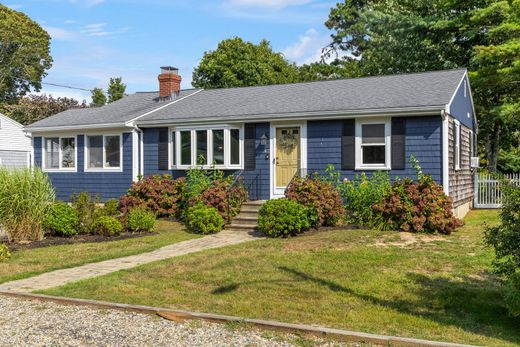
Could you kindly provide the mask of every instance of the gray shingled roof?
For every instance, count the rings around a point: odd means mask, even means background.
[[[378,110],[416,108],[443,108],[449,102],[466,71],[465,69],[432,72],[324,81],[252,87],[215,89],[198,91],[194,90],[182,91],[183,95],[193,94],[187,97],[140,118],[138,124],[214,119],[225,120],[266,116],[275,116],[317,112]],[[99,108],[80,110],[70,110],[33,124],[29,127],[45,127],[49,126],[95,124],[125,122],[165,104],[154,100],[158,93],[137,93],[109,105]]]
[[[159,107],[164,106],[167,102],[158,101],[159,92],[139,92],[127,96],[110,104],[100,107],[95,107],[71,109],[31,124],[27,128],[30,130],[32,128],[64,126],[106,124],[120,124],[142,115]],[[196,91],[195,89],[181,91],[179,98],[186,96]]]

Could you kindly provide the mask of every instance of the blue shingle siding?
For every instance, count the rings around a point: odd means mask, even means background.
[[[252,171],[244,171],[243,175],[244,179],[244,183],[250,192],[252,199],[269,199],[269,160],[265,159],[264,149],[260,142],[260,137],[265,133],[269,135],[269,123],[260,123],[256,125],[256,168]],[[144,176],[148,176],[158,174],[171,174],[174,178],[183,177],[187,174],[185,170],[159,170],[158,163],[158,150],[159,130],[162,128],[143,128],[144,136]],[[226,170],[225,175],[233,174],[234,170]]]
[[[56,197],[60,200],[68,201],[73,193],[88,192],[94,195],[99,194],[102,201],[114,198],[117,199],[126,193],[132,182],[132,133],[123,133],[123,172],[84,172],[84,143],[85,139],[84,135],[77,135],[77,172],[55,172],[47,173],[56,191]],[[34,155],[35,165],[41,166],[42,160],[42,137],[34,137]]]
[[[410,155],[415,155],[419,161],[423,169],[424,173],[429,173],[437,182],[441,182],[442,175],[441,146],[441,130],[442,122],[440,117],[410,117],[406,119],[406,126],[405,130],[406,142],[406,146],[405,150],[407,163],[405,170],[391,170],[390,174],[393,180],[397,177],[414,177],[415,173],[408,162]],[[307,164],[309,173],[316,172],[323,172],[328,164],[333,164],[336,169],[341,168],[341,145],[342,125],[341,121],[332,120],[330,121],[308,121],[308,136],[307,143],[308,151]],[[354,178],[356,174],[362,172],[353,170],[341,170],[342,176],[350,179]],[[370,176],[370,170],[366,173]]]
[[[266,146],[261,145],[261,138],[264,134],[269,138],[270,128],[269,123],[256,123],[255,131],[256,161],[255,170],[244,171],[244,182],[250,193],[253,200],[268,200],[270,197],[270,177],[269,158],[266,158],[265,149]],[[269,147],[269,139],[267,142]]]
[[[466,83],[466,97],[464,94],[464,82],[462,82],[456,92],[451,104],[450,108],[450,112],[453,117],[458,120],[467,127],[471,130],[475,129],[473,110],[470,93],[470,87],[469,82],[466,75],[465,79]],[[470,116],[468,118],[468,112]]]

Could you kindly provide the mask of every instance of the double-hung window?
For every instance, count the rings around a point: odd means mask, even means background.
[[[122,150],[121,147],[121,135],[86,135],[86,169],[94,171],[99,170],[121,170],[121,165]]]
[[[210,128],[185,129],[179,128],[171,132],[171,157],[172,168],[183,169],[196,166],[210,167],[213,166],[224,169],[236,169],[241,167],[242,145],[242,131],[240,128],[228,127],[214,127]]]
[[[455,120],[454,123],[454,154],[455,170],[460,170],[461,162],[461,128],[459,120]]]
[[[358,120],[356,124],[356,169],[390,169],[390,126],[390,119],[383,119],[381,120]]]
[[[43,169],[47,171],[59,170],[68,171],[76,170],[76,137],[47,137],[43,139]]]

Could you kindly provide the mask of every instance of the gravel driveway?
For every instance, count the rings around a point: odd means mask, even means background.
[[[169,321],[156,316],[122,311],[63,305],[54,303],[19,299],[0,295],[0,346],[299,346],[303,345],[330,346],[339,346],[339,344],[318,340],[304,340],[294,335],[276,333],[250,328],[243,328],[197,320],[186,321],[182,323]]]

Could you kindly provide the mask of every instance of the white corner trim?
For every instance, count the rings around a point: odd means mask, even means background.
[[[132,174],[133,180],[135,183],[138,179],[139,171],[139,134],[138,132],[135,128],[132,132]]]
[[[180,101],[190,97],[204,90],[205,89],[200,89],[190,94],[174,100],[159,107],[143,114],[132,119],[126,122],[125,123],[126,126],[133,126],[133,122],[145,116],[149,115],[153,113],[169,106]]]
[[[442,181],[444,193],[449,196],[449,165],[450,167],[449,158],[449,117],[447,113],[443,113],[442,118]]]

